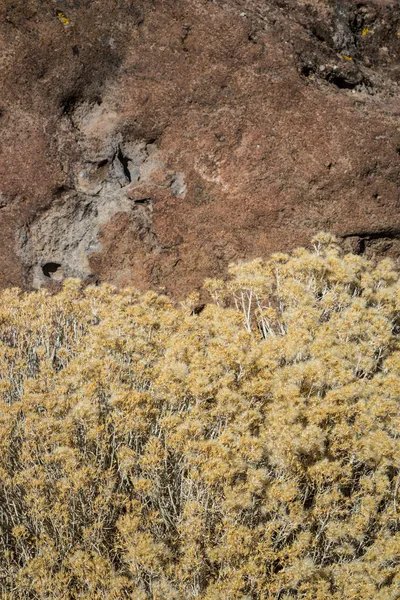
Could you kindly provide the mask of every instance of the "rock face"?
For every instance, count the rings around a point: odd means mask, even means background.
[[[400,252],[400,14],[395,1],[262,0],[3,0],[0,9],[0,286],[42,287],[68,276],[166,292],[179,297],[199,286],[206,276],[224,277],[227,263],[305,245],[317,230],[330,230],[342,238],[346,248],[369,255],[389,255],[399,262]]]

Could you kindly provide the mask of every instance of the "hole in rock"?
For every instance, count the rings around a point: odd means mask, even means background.
[[[339,73],[334,73],[336,74],[331,73],[328,78],[328,81],[340,89],[353,89],[357,87],[360,83],[361,82],[355,82],[348,79],[343,75]]]
[[[74,111],[77,105],[80,101],[81,100],[80,95],[74,92],[71,93],[64,98],[63,98],[60,103],[61,109],[63,113],[63,114],[68,115],[72,114]]]
[[[60,185],[55,187],[54,192],[53,192],[55,196],[61,196],[65,193],[69,191],[69,189],[67,186],[63,185]]]
[[[315,74],[315,69],[313,66],[306,64],[301,67],[301,74],[306,77],[310,77],[311,75]]]
[[[144,198],[140,199],[135,199],[134,202],[135,205],[148,205],[151,203],[152,199],[150,198]]]
[[[56,273],[57,274],[61,273],[61,264],[53,262],[48,262],[50,263],[47,263],[42,266],[42,270],[44,275],[49,278],[54,278]]]

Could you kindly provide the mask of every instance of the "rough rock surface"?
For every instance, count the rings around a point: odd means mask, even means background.
[[[400,59],[400,14],[396,1],[296,0],[3,0],[0,9],[0,286],[41,287],[68,276],[165,291],[179,297],[200,285],[205,277],[225,275],[227,263],[305,244],[318,229],[334,231],[348,248],[370,255],[400,256]]]

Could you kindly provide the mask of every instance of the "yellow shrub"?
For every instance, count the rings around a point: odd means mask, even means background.
[[[313,240],[313,249],[232,266],[230,280],[205,282],[214,300],[198,315],[193,310],[193,297],[178,306],[165,297],[105,286],[84,288],[78,280],[67,280],[60,294],[50,295],[44,291],[23,294],[14,288],[1,293],[0,328],[0,585],[4,599],[72,599],[207,600],[320,599],[395,600],[400,594],[400,347],[400,283],[389,260],[374,265],[360,256],[343,255],[332,236],[322,233]]]

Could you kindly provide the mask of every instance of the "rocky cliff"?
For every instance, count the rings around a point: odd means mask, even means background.
[[[200,285],[206,276],[223,277],[227,263],[305,244],[317,230],[330,230],[339,236],[347,247],[362,254],[400,256],[399,188],[400,184],[400,12],[393,1],[278,0],[3,0],[0,9],[0,286],[42,287],[68,276],[165,291],[178,297]]]

